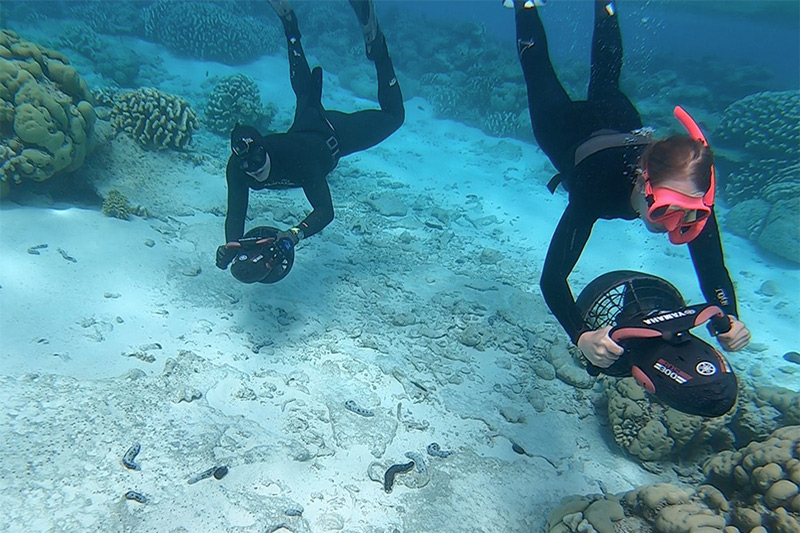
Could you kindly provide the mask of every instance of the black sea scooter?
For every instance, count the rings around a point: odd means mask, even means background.
[[[679,291],[665,279],[634,271],[613,271],[596,278],[583,289],[576,302],[588,327],[594,330],[611,325],[610,337],[626,350],[609,368],[601,368],[587,362],[587,371],[593,375],[604,374],[615,377],[633,376],[640,385],[667,405],[685,413],[709,417],[723,416],[734,406],[738,392],[737,380],[727,360],[717,349],[690,333],[691,329],[706,323],[710,333],[715,336],[731,329],[728,317],[718,306],[706,303],[688,306]]]
[[[249,230],[238,242],[237,254],[231,262],[231,273],[238,280],[244,283],[261,283],[270,284],[281,280],[289,274],[294,262],[294,247],[285,248],[277,238],[279,231],[276,227],[260,226]]]

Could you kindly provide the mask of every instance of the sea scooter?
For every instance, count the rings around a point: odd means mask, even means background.
[[[277,238],[279,232],[277,228],[266,226],[259,226],[248,231],[238,242],[240,246],[231,264],[231,274],[244,283],[252,283],[256,282],[270,284],[280,281],[288,275],[294,263],[294,247],[287,249],[279,245]]]
[[[692,334],[690,330],[705,323],[711,335],[715,336],[730,330],[730,321],[722,309],[715,305],[706,303],[687,306],[680,292],[666,280],[647,274],[634,271],[613,271],[596,278],[583,289],[576,302],[588,327],[594,330],[611,325],[610,337],[626,350],[609,368],[601,368],[587,362],[587,371],[592,375],[604,374],[616,377],[633,376],[638,384],[667,405],[685,413],[709,417],[722,416],[734,406],[738,392],[737,380],[726,358],[714,347]]]

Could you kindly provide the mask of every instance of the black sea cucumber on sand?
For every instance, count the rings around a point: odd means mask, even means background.
[[[131,490],[131,491],[126,492],[124,496],[128,500],[134,501],[143,504],[149,503],[149,498],[142,494],[136,491]]]
[[[210,477],[214,475],[214,474],[218,467],[213,467],[198,474],[193,475],[187,480],[188,484],[193,484]]]
[[[346,409],[359,415],[366,417],[370,417],[374,416],[374,412],[368,409],[360,407],[355,401],[351,400],[347,400],[344,405]]]
[[[216,466],[218,467],[213,467],[190,477],[187,481],[188,484],[193,484],[205,479],[209,478],[213,476],[215,479],[220,480],[227,475],[229,470],[227,466]]]
[[[141,447],[140,443],[136,443],[130,447],[124,455],[122,459],[122,463],[126,468],[134,470],[140,470],[140,466],[134,461],[136,457],[140,451]]]
[[[388,468],[385,474],[384,479],[384,488],[387,493],[390,493],[392,490],[394,482],[394,477],[399,473],[404,473],[410,471],[414,466],[414,461],[409,462],[404,464],[396,464]]]

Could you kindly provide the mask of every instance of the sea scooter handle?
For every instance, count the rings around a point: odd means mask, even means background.
[[[721,308],[713,304],[703,303],[682,308],[674,311],[664,312],[637,320],[630,323],[621,324],[612,328],[609,334],[612,340],[617,342],[629,339],[661,338],[672,343],[679,343],[684,339],[690,330],[708,321],[707,327],[711,335],[715,336],[730,330],[730,320]]]
[[[253,246],[261,245],[266,243],[270,241],[275,239],[274,238],[254,237],[244,237],[236,241],[241,247],[246,248]]]

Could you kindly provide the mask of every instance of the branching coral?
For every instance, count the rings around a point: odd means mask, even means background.
[[[165,93],[153,88],[144,88],[120,95],[116,98],[111,112],[112,124],[117,131],[124,131],[130,135],[145,148],[158,150],[169,149],[185,149],[191,141],[193,132],[197,129],[198,125],[196,114],[187,101],[177,96]]]
[[[253,125],[260,130],[267,128],[274,114],[274,109],[262,107],[260,99],[260,92],[258,87],[252,79],[242,74],[237,74],[222,79],[214,88],[208,99],[205,109],[204,121],[210,130],[219,134],[228,134],[236,123]]]

